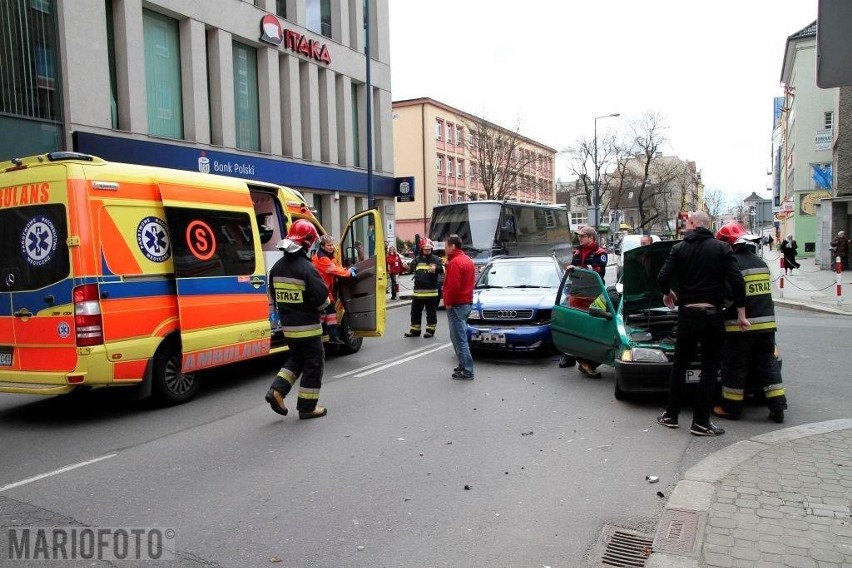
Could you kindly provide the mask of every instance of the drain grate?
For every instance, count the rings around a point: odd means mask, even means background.
[[[609,527],[610,529],[604,537],[606,545],[601,560],[602,566],[625,567],[644,567],[646,561],[651,554],[653,541],[650,536],[634,531]]]

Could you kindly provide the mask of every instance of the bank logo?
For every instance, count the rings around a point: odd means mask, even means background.
[[[202,152],[198,160],[198,171],[202,173],[210,173],[210,158],[206,157],[206,153]]]
[[[144,256],[153,262],[159,263],[164,262],[170,258],[170,241],[168,231],[166,225],[163,220],[153,216],[149,216],[142,219],[137,228],[137,243]]]
[[[44,216],[36,216],[27,223],[24,227],[21,238],[21,249],[26,260],[31,265],[37,267],[43,266],[49,262],[55,253],[57,246],[57,231],[52,221]]]
[[[400,183],[399,188],[399,193],[402,195],[408,195],[410,191],[410,184],[406,181],[404,181]]]

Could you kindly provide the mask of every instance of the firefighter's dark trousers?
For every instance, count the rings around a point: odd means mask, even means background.
[[[775,333],[749,333],[727,332],[725,338],[721,368],[722,390],[722,407],[725,412],[738,417],[742,412],[746,387],[750,385],[762,388],[766,398],[766,405],[770,411],[784,410],[788,407],[778,362],[774,354],[775,346]]]
[[[300,382],[297,403],[297,412],[312,412],[316,407],[318,402],[324,368],[324,349],[321,336],[296,340],[288,340],[289,355],[270,387],[277,390],[285,396],[290,392],[296,380],[300,378]]]
[[[410,329],[409,333],[413,335],[420,335],[421,331],[421,324],[422,312],[425,307],[426,315],[426,332],[434,335],[437,324],[437,307],[439,300],[437,296],[429,297],[418,297],[415,291],[415,295],[412,299],[411,308]]]

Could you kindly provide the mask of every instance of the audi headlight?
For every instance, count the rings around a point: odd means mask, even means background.
[[[653,362],[657,363],[662,362],[667,362],[668,360],[664,352],[660,350],[656,349],[640,347],[636,347],[631,349],[627,349],[622,352],[621,361],[646,362]]]
[[[468,320],[478,320],[482,319],[481,312],[482,311],[478,310],[472,309],[469,316],[468,315]]]

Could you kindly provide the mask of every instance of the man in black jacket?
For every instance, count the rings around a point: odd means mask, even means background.
[[[327,408],[317,405],[324,368],[321,315],[330,302],[328,289],[316,268],[308,257],[308,252],[320,237],[311,221],[299,219],[292,224],[285,239],[278,243],[278,248],[284,251],[284,256],[276,262],[269,274],[269,283],[274,296],[283,332],[290,353],[284,365],[278,373],[265,397],[274,412],[283,415],[289,413],[283,399],[292,388],[296,380],[300,378],[297,408],[301,419],[317,418],[327,415]]]
[[[750,326],[745,314],[745,285],[730,245],[716,239],[709,229],[710,219],[708,213],[697,211],[689,214],[686,223],[687,236],[672,248],[658,276],[658,283],[665,305],[673,310],[678,303],[678,320],[675,357],[671,373],[667,409],[657,419],[658,423],[669,428],[677,428],[680,409],[680,398],[688,367],[698,356],[697,346],[701,344],[701,375],[693,404],[693,417],[690,433],[700,436],[715,436],[724,434],[724,429],[715,426],[709,419],[725,333],[722,311],[726,293],[726,283],[730,288],[737,313],[737,323],[743,330]]]

